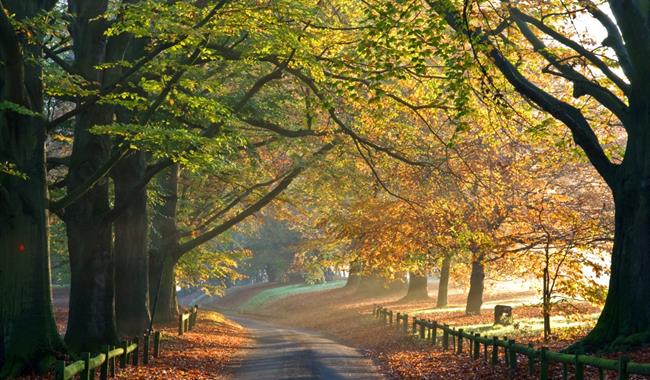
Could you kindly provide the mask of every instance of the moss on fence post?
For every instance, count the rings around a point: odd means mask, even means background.
[[[508,344],[509,346],[508,352],[509,354],[509,360],[510,368],[512,371],[516,371],[517,367],[517,354],[515,348],[515,344],[516,344],[515,340],[510,340]]]
[[[584,380],[584,366],[583,364],[579,362],[579,355],[576,354],[574,359],[575,373],[574,379],[577,380]]]
[[[618,380],[627,380],[629,379],[628,368],[629,358],[626,356],[620,356],[618,360]]]
[[[528,374],[529,376],[533,376],[535,372],[535,354],[531,353],[530,352],[527,356],[528,360]],[[533,350],[533,345],[532,343],[528,343],[528,348],[532,350]]]
[[[493,336],[492,340],[493,344],[492,355],[491,361],[491,365],[495,365],[498,364],[499,360],[498,338],[499,337]]]
[[[473,353],[473,358],[476,360],[480,358],[480,344],[479,337],[480,339],[480,334],[476,333],[475,335]]]
[[[548,348],[544,347],[542,347],[540,351],[540,380],[548,380],[549,363],[548,361],[547,354]]]
[[[462,353],[463,339],[463,331],[465,331],[461,328],[462,329],[458,329],[457,344],[457,354],[461,354]]]
[[[433,321],[432,324],[431,340],[433,345],[436,345],[437,343],[437,331],[438,325],[437,321]]]

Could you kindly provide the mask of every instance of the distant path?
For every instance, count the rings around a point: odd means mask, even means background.
[[[354,348],[339,344],[315,334],[297,330],[280,327],[269,323],[233,316],[228,316],[249,330],[255,342],[255,346],[251,348],[247,356],[242,359],[241,366],[235,370],[233,378],[239,380],[256,380],[275,379],[279,380],[300,379],[386,379],[371,361]]]

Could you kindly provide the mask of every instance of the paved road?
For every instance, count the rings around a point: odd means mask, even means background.
[[[313,333],[304,331],[284,328],[264,322],[228,316],[248,329],[255,340],[255,344],[241,361],[241,365],[235,372],[233,378],[239,380],[251,380],[328,379],[334,380],[343,379],[386,379],[370,359],[366,358],[356,349],[336,343]]]

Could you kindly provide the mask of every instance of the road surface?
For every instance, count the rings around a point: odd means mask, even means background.
[[[269,323],[232,316],[228,316],[249,330],[255,343],[241,360],[240,365],[235,371],[233,378],[239,380],[255,380],[324,379],[364,379],[372,380],[385,378],[371,360],[363,356],[360,352],[353,348],[339,344],[314,333],[281,327]]]

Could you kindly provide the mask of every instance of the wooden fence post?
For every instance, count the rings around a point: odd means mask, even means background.
[[[540,351],[540,380],[548,380],[549,363],[548,361],[547,354],[548,348],[544,347],[542,347]]]
[[[425,320],[421,319],[420,321],[420,325],[419,334],[420,339],[425,339],[425,329],[427,324]]]
[[[516,343],[515,340],[510,340],[508,346],[509,344],[509,348],[508,352],[510,357],[509,358],[510,369],[514,371],[516,371],[517,367],[517,355],[516,351],[514,347]]]
[[[480,339],[480,334],[477,333],[473,336],[475,336],[473,352],[473,358],[476,360],[480,358],[480,344],[479,337]]]
[[[495,366],[494,365],[498,364],[499,360],[499,354],[498,337],[494,336],[493,335],[492,341],[493,339],[493,347],[492,352],[491,365]]]
[[[393,324],[393,311],[391,311],[393,310],[389,311],[389,326],[392,326]]]
[[[161,331],[156,331],[154,335],[154,350],[153,354],[154,358],[158,358],[159,357],[161,344],[162,335]]]
[[[90,353],[88,352],[84,352],[86,353],[82,353],[82,359],[84,362],[84,370],[81,372],[80,377],[81,380],[90,380],[90,372],[91,372],[89,368],[90,357]]]
[[[132,353],[132,365],[134,366],[138,366],[139,364],[139,350],[140,348],[139,337],[135,337],[134,340],[135,345],[136,343],[136,347]]]
[[[55,371],[55,380],[63,380],[64,378],[66,365],[64,360],[61,360],[56,362]]]
[[[403,316],[403,322],[404,322],[402,326],[403,330],[403,333],[406,334],[408,333],[408,316],[409,315],[405,314]]]
[[[508,342],[508,338],[509,337],[505,336],[501,339],[505,342],[504,351],[504,362],[506,366],[509,366],[510,361],[509,350]]]
[[[106,345],[101,348],[103,352],[106,356],[104,361],[100,367],[100,380],[106,380],[108,379],[109,371],[109,358],[110,346]]]
[[[438,325],[437,321],[433,321],[432,324],[431,340],[433,345],[436,345],[437,343],[437,331]]]
[[[443,328],[443,350],[448,350],[449,346],[449,337],[448,326],[445,324]]]
[[[567,363],[562,363],[562,379],[564,380],[568,380],[568,374],[569,368]]]
[[[113,356],[110,361],[110,375],[111,377],[115,377],[116,375],[116,367],[117,363],[116,360],[117,360],[116,356]],[[111,350],[115,349],[117,347],[115,346],[110,346]]]
[[[124,369],[127,365],[128,357],[127,351],[129,344],[128,340],[122,342],[122,347],[124,351],[122,355],[120,357],[120,368]]]
[[[396,321],[395,319],[396,324],[396,328],[399,330],[401,319],[401,313],[399,312],[397,312],[396,317]]]
[[[529,376],[533,376],[535,372],[535,355],[531,353],[529,353],[528,358],[528,374]],[[532,350],[533,349],[533,345],[532,343],[528,343],[528,347]]]
[[[463,339],[462,335],[464,330],[461,328],[462,329],[458,329],[458,334],[457,338],[458,342],[457,347],[457,354],[461,354],[462,352]]]
[[[144,341],[142,358],[143,360],[143,364],[146,365],[149,363],[149,357],[150,339],[150,335],[149,333],[145,333],[143,337]]]
[[[574,360],[575,370],[575,374],[574,379],[577,380],[584,380],[584,366],[583,364],[579,362],[579,356],[580,355],[576,354]]]
[[[417,321],[419,320],[415,317],[414,316],[412,323],[412,331],[410,332],[415,333],[416,333],[417,325]]]
[[[178,333],[179,335],[183,335],[184,331],[183,317],[183,313],[181,312],[179,315],[179,322]]]
[[[620,356],[618,360],[618,380],[629,380],[628,367],[629,358],[626,356]]]

